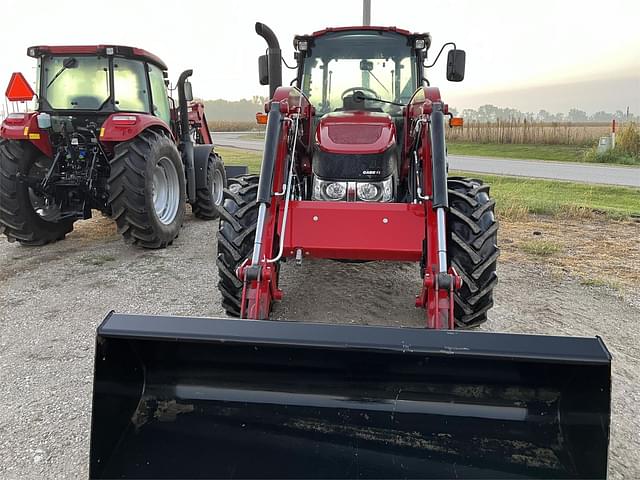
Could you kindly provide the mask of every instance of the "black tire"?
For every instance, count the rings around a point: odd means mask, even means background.
[[[38,246],[61,240],[73,230],[74,219],[68,219],[60,221],[48,221],[36,212],[33,206],[28,186],[19,180],[19,175],[28,175],[35,164],[48,158],[29,142],[0,139],[0,233],[4,233],[10,242],[17,241],[24,245]]]
[[[236,276],[235,271],[253,251],[258,211],[257,196],[259,176],[255,175],[246,175],[241,177],[229,178],[228,183],[228,188],[224,189],[224,203],[220,211],[220,221],[218,235],[217,265],[219,274],[218,286],[222,299],[222,305],[228,315],[236,317],[240,316],[243,283]]]
[[[449,177],[448,182],[449,212],[447,217],[448,227],[448,251],[450,263],[463,279],[463,286],[455,293],[455,319],[457,328],[474,328],[487,320],[487,311],[493,306],[493,289],[497,283],[496,266],[499,250],[497,246],[498,225],[494,212],[495,201],[489,197],[489,186],[476,179]]]
[[[196,200],[192,206],[194,215],[198,218],[206,220],[212,220],[218,218],[224,201],[223,189],[227,186],[226,174],[221,157],[212,150],[207,161],[206,183],[206,187],[198,189],[196,193]]]
[[[180,155],[174,143],[165,135],[152,130],[146,130],[137,137],[129,141],[117,145],[114,150],[114,156],[110,163],[110,176],[108,182],[112,215],[116,222],[119,232],[127,242],[149,249],[166,248],[178,235],[184,219],[186,199],[186,190],[184,168]],[[161,220],[154,206],[154,189],[153,172],[162,161],[174,167],[177,177],[179,198],[175,198],[176,190],[167,196],[175,199],[177,203],[177,212],[166,223]]]

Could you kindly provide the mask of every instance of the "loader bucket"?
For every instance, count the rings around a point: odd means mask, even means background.
[[[553,337],[491,333],[261,321],[110,314],[98,329],[92,416],[90,478],[533,478],[606,478],[610,415],[610,356],[600,338]]]

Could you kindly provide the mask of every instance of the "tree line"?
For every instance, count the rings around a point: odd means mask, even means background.
[[[504,120],[514,119],[519,120],[533,120],[543,122],[573,122],[577,123],[592,122],[609,122],[613,119],[620,121],[639,121],[640,117],[620,110],[613,112],[600,111],[590,114],[583,110],[574,107],[565,113],[560,112],[555,113],[542,109],[537,112],[523,112],[517,109],[486,104],[476,109],[464,108],[461,112],[457,109],[449,108],[456,115],[460,114],[467,121],[493,122],[499,119]],[[262,96],[253,96],[252,98],[233,101],[221,99],[204,101],[207,116],[210,120],[225,121],[254,121],[256,112],[263,111],[264,104],[269,98]]]
[[[576,108],[572,108],[566,113],[552,113],[546,110],[542,109],[536,113],[532,112],[523,112],[517,109],[499,107],[489,104],[480,106],[478,109],[471,109],[467,108],[462,110],[461,115],[465,120],[484,122],[494,122],[498,120],[507,120],[514,119],[554,123],[571,122],[575,123],[596,122],[609,122],[614,119],[618,121],[638,121],[640,118],[636,115],[618,110],[614,112],[598,111],[592,114],[589,114],[583,110]],[[459,112],[455,109],[449,109],[454,110],[454,114],[458,116]]]

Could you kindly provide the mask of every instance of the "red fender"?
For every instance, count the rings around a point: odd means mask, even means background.
[[[159,118],[149,114],[124,112],[111,114],[102,125],[100,132],[99,141],[109,143],[109,142],[118,143],[130,140],[136,137],[143,131],[151,127],[157,127],[162,129],[168,133],[173,139],[174,137],[170,128],[164,121]]]
[[[38,112],[28,112],[26,113],[12,113],[4,120],[0,126],[0,137],[12,140],[22,140],[31,142],[43,153],[50,158],[53,154],[48,133],[39,129],[37,122],[37,118]]]

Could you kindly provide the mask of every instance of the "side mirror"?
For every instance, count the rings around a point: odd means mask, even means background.
[[[269,76],[268,55],[263,55],[258,58],[259,76],[259,83],[262,85],[269,85]]]
[[[185,81],[184,86],[185,96],[185,100],[188,102],[193,101],[193,97],[192,86],[190,82],[189,81]]]
[[[465,51],[461,50],[453,49],[448,52],[447,68],[447,72],[446,74],[447,80],[454,82],[459,82],[464,79],[465,71],[466,55]]]

